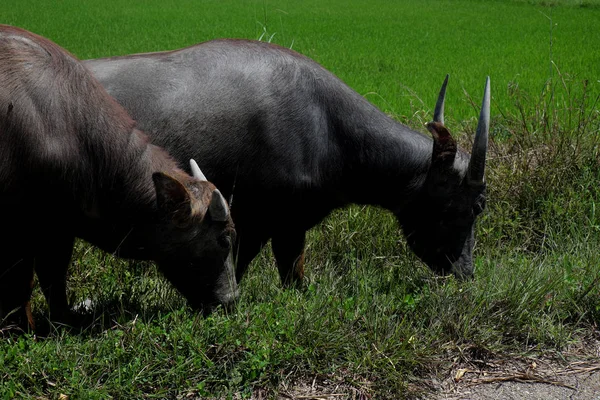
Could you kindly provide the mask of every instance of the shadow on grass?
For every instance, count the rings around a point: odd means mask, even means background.
[[[41,311],[33,314],[36,322],[36,329],[35,333],[38,338],[50,338],[65,332],[72,335],[78,335],[84,337],[96,337],[102,335],[106,330],[123,329],[128,325],[134,324],[138,320],[148,322],[178,310],[173,304],[169,304],[149,306],[144,304],[142,300],[125,301],[114,299],[96,303],[89,299],[74,306],[66,321],[58,322],[52,320],[49,314]],[[201,316],[202,312],[196,313]]]

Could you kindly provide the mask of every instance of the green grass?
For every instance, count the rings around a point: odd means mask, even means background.
[[[579,80],[588,79],[595,93],[599,93],[600,53],[596,51],[600,26],[600,8],[534,6],[524,1],[417,1],[328,1],[192,1],[134,1],[112,0],[100,2],[86,1],[25,1],[5,0],[0,10],[0,21],[26,28],[52,39],[81,58],[88,58],[177,48],[218,37],[262,38],[299,51],[318,61],[384,110],[402,117],[433,106],[440,85],[447,72],[452,76],[448,90],[447,115],[461,120],[477,115],[463,90],[479,101],[486,75],[491,75],[494,113],[505,112],[513,106],[506,92],[510,82],[515,82],[528,93],[539,93],[547,80],[559,70]]]
[[[235,398],[265,395],[272,399],[283,386],[328,381],[348,392],[368,394],[378,399],[410,397],[427,386],[430,375],[443,376],[454,363],[483,363],[506,354],[539,354],[563,351],[597,337],[600,318],[600,115],[598,99],[600,95],[600,1],[555,2],[542,0],[480,1],[320,2],[264,1],[58,2],[5,0],[0,8],[0,22],[20,26],[49,37],[81,58],[176,48],[217,37],[263,38],[293,48],[319,61],[386,112],[422,131],[445,73],[451,73],[447,104],[447,122],[466,148],[472,136],[485,76],[492,76],[492,139],[487,174],[489,194],[488,208],[477,226],[476,280],[465,282],[433,276],[408,249],[391,214],[374,208],[357,206],[338,211],[309,233],[307,244],[307,284],[304,290],[282,290],[268,247],[254,262],[241,286],[242,297],[232,312],[219,311],[206,319],[193,314],[150,264],[117,260],[82,243],[77,244],[69,283],[73,304],[93,297],[95,325],[81,333],[58,328],[48,339],[4,338],[0,343],[0,398],[58,398],[61,393],[76,398],[181,398],[185,396]],[[44,322],[46,303],[36,289],[33,305],[37,319]]]

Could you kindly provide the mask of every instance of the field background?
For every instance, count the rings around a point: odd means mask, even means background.
[[[96,324],[82,333],[59,329],[45,340],[5,338],[0,344],[0,398],[57,398],[61,394],[76,398],[276,397],[306,391],[314,386],[353,397],[391,398],[412,397],[431,388],[431,378],[444,379],[457,367],[487,368],[499,359],[550,356],[566,362],[573,356],[583,360],[595,353],[600,317],[600,218],[596,209],[599,199],[600,1],[486,1],[480,0],[330,1],[51,1],[3,0],[0,6],[0,23],[19,26],[49,38],[82,59],[114,55],[173,49],[220,37],[259,39],[290,47],[318,61],[387,113],[419,130],[429,118],[444,74],[451,73],[446,106],[446,122],[467,149],[472,136],[486,75],[492,79],[492,131],[488,178],[489,192],[488,209],[477,227],[476,280],[464,283],[435,277],[407,250],[392,216],[369,206],[340,210],[310,232],[307,248],[307,284],[305,290],[281,290],[268,247],[255,261],[241,287],[243,296],[233,313],[218,312],[205,320],[186,310],[184,302],[148,264],[117,260],[79,242],[73,261],[70,284],[73,303],[94,298]],[[37,319],[44,320],[45,302],[37,291],[33,303]]]

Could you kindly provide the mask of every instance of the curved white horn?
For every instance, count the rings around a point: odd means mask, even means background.
[[[190,164],[193,177],[201,181],[207,181],[207,179],[200,169],[197,163],[192,159],[190,159]]]
[[[470,183],[479,184],[483,184],[487,149],[488,145],[488,141],[490,117],[490,79],[488,75],[486,81],[484,95],[477,128],[468,169],[468,175]]]
[[[434,122],[438,122],[444,125],[444,109],[445,103],[446,87],[448,82],[449,74],[447,74],[440,90],[435,109],[433,119]]]
[[[208,211],[211,217],[215,221],[219,221],[224,222],[228,220],[229,214],[229,209],[225,200],[219,189],[214,189]]]

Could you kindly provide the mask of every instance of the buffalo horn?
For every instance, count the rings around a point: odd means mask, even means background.
[[[446,88],[448,81],[449,75],[447,74],[444,81],[439,93],[435,108],[433,119],[434,122],[438,122],[444,125],[444,108],[445,102]]]
[[[488,75],[486,82],[482,104],[476,133],[470,159],[468,173],[470,183],[475,184],[484,184],[484,174],[486,158],[486,154],[488,145],[489,123],[490,117],[490,79]]]
[[[229,209],[225,200],[223,196],[217,188],[213,192],[211,201],[208,211],[211,217],[215,221],[219,221],[224,222],[228,220],[229,214]]]
[[[190,159],[190,164],[193,177],[201,181],[207,181],[207,179],[200,169],[197,163],[192,159]]]

